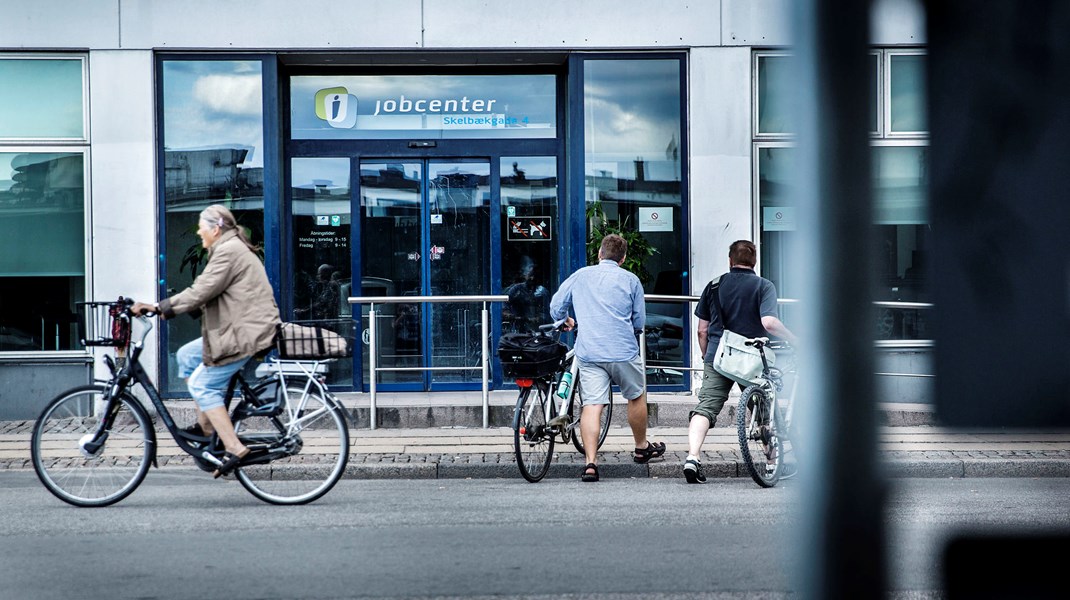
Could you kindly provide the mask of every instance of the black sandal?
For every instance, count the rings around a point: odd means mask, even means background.
[[[633,457],[634,462],[641,464],[646,464],[650,459],[662,456],[666,450],[666,445],[664,442],[652,443],[648,441],[646,448],[635,448],[635,453]]]
[[[586,482],[595,482],[599,481],[599,473],[597,465],[593,463],[588,463],[585,467],[583,474],[581,476],[581,481]],[[593,473],[588,473],[588,471],[592,471],[593,469]]]
[[[238,455],[228,452],[225,453],[222,463],[213,473],[213,478],[218,478],[222,476],[227,475],[233,471],[250,452],[247,448],[244,454]]]

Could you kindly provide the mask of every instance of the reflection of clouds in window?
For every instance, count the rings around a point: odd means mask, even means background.
[[[210,110],[226,114],[260,116],[262,110],[261,77],[257,75],[209,75],[198,78],[193,87],[193,97]]]
[[[260,150],[263,145],[262,118],[262,80],[259,61],[165,61],[164,66],[164,141],[167,150],[189,150],[215,148],[249,148],[243,167],[263,167],[263,159]]]
[[[623,60],[619,61],[586,61],[584,83],[585,111],[585,150],[603,160],[633,161],[640,158],[646,161],[667,161],[672,165],[672,157],[665,155],[680,139],[680,115],[679,62],[675,60]]]

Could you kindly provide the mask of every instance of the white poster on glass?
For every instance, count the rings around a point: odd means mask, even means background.
[[[669,232],[673,231],[673,207],[638,207],[639,227],[639,232]]]
[[[796,216],[795,207],[763,207],[763,222],[762,229],[767,232],[772,231],[792,231],[796,230]]]

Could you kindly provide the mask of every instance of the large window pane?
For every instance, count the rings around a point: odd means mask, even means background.
[[[361,296],[422,296],[422,281],[421,260],[426,251],[422,244],[422,204],[424,175],[422,162],[364,162],[360,164],[361,226]],[[410,304],[385,304],[377,306],[378,316],[376,321],[379,366],[386,368],[423,366],[422,304],[414,302]],[[423,373],[413,371],[388,372],[379,375],[379,383],[422,382]],[[365,382],[370,380],[368,352],[364,352],[363,364]],[[361,330],[369,330],[366,311]]]
[[[638,275],[648,293],[678,295],[685,293],[685,271],[681,176],[680,62],[676,60],[589,60],[584,63],[585,196],[588,216],[588,262],[593,262],[603,234],[620,231],[629,241],[629,268]],[[648,308],[648,363],[652,365],[682,365],[684,305],[649,303]],[[651,383],[683,383],[683,375],[678,369],[651,367],[649,375]]]
[[[560,227],[558,219],[558,186],[556,157],[503,157],[501,161],[500,192],[501,198],[502,292],[511,298],[503,307],[503,332],[533,331],[538,325],[551,322],[549,314],[550,291],[558,280],[557,269]]]
[[[759,134],[785,134],[796,132],[791,117],[795,96],[791,88],[791,64],[794,59],[789,56],[758,56],[757,61],[758,83],[758,97],[757,102]]]
[[[352,339],[352,307],[345,299],[353,295],[350,262],[351,205],[350,200],[350,160],[346,158],[293,158],[291,164],[293,248],[293,319],[301,321],[311,321]],[[340,360],[331,364],[328,380],[331,384],[352,385],[352,361]]]
[[[53,59],[18,59],[0,58],[0,139],[13,138],[84,139],[83,61],[77,58]]]
[[[874,148],[875,205],[875,220],[877,233],[880,300],[889,300],[915,302],[929,302],[929,294],[925,287],[923,274],[930,245],[931,230],[928,224],[928,147],[920,146],[883,146]],[[882,337],[911,337],[921,331],[904,331],[898,323],[895,331],[881,330]],[[911,325],[916,328],[924,324]]]
[[[779,296],[789,298],[798,297],[798,275],[786,269],[787,259],[797,226],[796,221],[796,196],[793,184],[795,149],[790,147],[762,147],[757,149],[758,157],[758,187],[760,230],[760,241],[759,250],[762,275],[774,283]]]
[[[925,57],[921,55],[890,55],[890,132],[923,132],[927,130],[926,92],[925,79]]]
[[[84,155],[79,153],[0,152],[0,351],[67,350],[78,348],[74,304],[84,299],[85,247],[85,220]]]
[[[199,212],[209,205],[218,203],[229,207],[254,244],[262,249],[264,226],[263,191],[263,120],[261,63],[257,61],[165,61],[162,68],[164,165],[164,274],[167,296],[188,287],[205,265],[206,254],[196,233]],[[178,379],[174,353],[180,346],[200,335],[200,322],[182,317],[166,321],[168,332],[168,380],[165,385],[166,390],[185,393],[185,385]]]

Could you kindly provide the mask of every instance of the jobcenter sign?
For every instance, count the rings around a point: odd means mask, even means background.
[[[344,77],[300,76],[291,78],[291,122],[293,138],[382,138],[411,137],[417,130],[423,135],[443,137],[553,137],[556,133],[556,83],[553,75],[499,75],[491,76],[363,76]],[[345,84],[323,86],[327,83]]]

